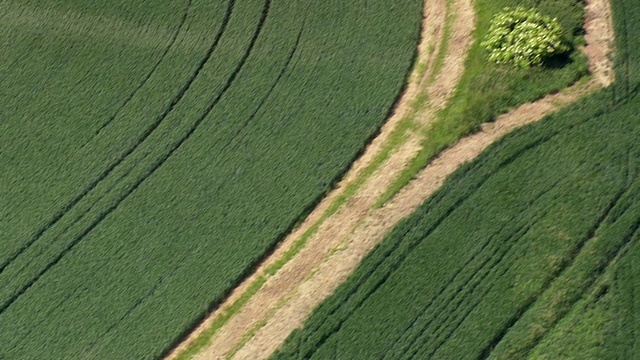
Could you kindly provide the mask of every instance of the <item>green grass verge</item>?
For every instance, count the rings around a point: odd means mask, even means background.
[[[259,276],[235,302],[223,311],[225,312],[217,318],[212,323],[203,333],[199,335],[195,341],[183,352],[178,355],[177,360],[186,360],[190,359],[207,346],[215,333],[231,319],[257,292],[266,282],[267,278],[263,276]]]
[[[521,104],[536,100],[549,93],[557,92],[587,75],[587,58],[578,50],[578,46],[584,42],[582,35],[584,10],[581,2],[567,0],[563,1],[526,1],[502,0],[498,1],[480,0],[476,2],[477,16],[477,29],[474,35],[474,41],[465,64],[465,69],[456,91],[446,108],[439,112],[434,123],[423,131],[424,138],[421,150],[409,165],[380,197],[376,204],[378,208],[388,201],[413,178],[441,151],[454,144],[461,138],[477,130],[482,123],[494,120],[499,115]],[[528,7],[537,7],[541,12],[557,16],[564,28],[569,42],[573,45],[573,51],[565,58],[542,68],[518,69],[508,65],[496,65],[489,61],[486,51],[479,45],[486,35],[491,17],[505,7],[517,5]]]

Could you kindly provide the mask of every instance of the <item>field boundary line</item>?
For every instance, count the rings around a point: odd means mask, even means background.
[[[514,129],[536,121],[604,85],[597,80],[591,80],[570,87],[556,94],[549,95],[533,103],[526,104],[498,118],[495,122],[484,124],[478,133],[465,137],[439,155],[387,204],[374,211],[367,207],[367,197],[381,192],[370,184],[384,186],[386,182],[380,179],[385,171],[404,166],[415,152],[415,145],[408,141],[398,147],[379,169],[369,176],[361,187],[328,216],[324,217],[325,212],[348,184],[357,180],[360,172],[375,157],[376,151],[383,147],[391,128],[397,124],[393,119],[384,126],[380,135],[373,142],[340,183],[337,189],[331,192],[309,216],[246,281],[236,288],[223,305],[217,310],[179,347],[167,358],[174,359],[193,342],[198,341],[198,334],[204,333],[209,325],[217,319],[223,319],[207,349],[196,357],[202,359],[223,358],[227,347],[232,348],[235,343],[228,338],[243,338],[244,346],[234,350],[236,358],[263,358],[271,354],[294,328],[298,327],[319,302],[331,294],[340,283],[351,273],[364,257],[398,221],[407,216],[432,193],[440,187],[448,175],[461,165],[473,159],[491,144]],[[343,237],[336,236],[341,251],[332,251],[336,244],[318,243],[318,232],[328,236],[336,234],[332,221],[342,216],[349,234],[345,242]],[[262,306],[267,313],[271,308],[268,304],[277,303],[277,292],[293,284],[288,279],[294,280],[293,290],[283,292],[291,300],[281,305],[256,332],[254,326],[264,318],[256,312]],[[306,232],[313,241],[313,247],[304,243],[296,251],[293,258],[278,266],[275,272],[264,271],[279,260],[295,243],[292,239],[301,238]],[[295,268],[294,263],[300,264],[305,259],[311,259],[313,255],[322,259],[319,265]],[[243,327],[256,333],[247,342],[244,337]],[[593,46],[610,46],[611,39],[595,42]],[[591,72],[602,71],[603,67],[595,69],[589,56]],[[253,318],[248,323],[239,318],[241,313],[246,319]],[[299,274],[294,274],[295,270],[305,269]],[[587,32],[593,31],[586,23]],[[409,87],[405,92],[405,96],[411,92]],[[415,81],[415,69],[411,79]]]

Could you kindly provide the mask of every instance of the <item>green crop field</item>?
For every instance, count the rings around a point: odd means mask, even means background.
[[[640,53],[635,46],[640,44],[640,3],[633,0],[612,0],[616,35],[616,82],[609,88],[589,96],[541,122],[512,133],[494,145],[473,162],[462,167],[419,210],[396,227],[388,237],[368,255],[352,276],[315,310],[302,329],[293,332],[274,359],[402,359],[409,358],[426,359],[628,359],[637,357],[640,340],[639,304],[640,248],[640,103]]]
[[[290,1],[262,0],[180,0],[172,1],[120,0],[98,1],[11,0],[0,2],[0,203],[0,359],[141,359],[161,357],[223,299],[335,183],[385,120],[406,79],[414,58],[422,9],[420,0]]]

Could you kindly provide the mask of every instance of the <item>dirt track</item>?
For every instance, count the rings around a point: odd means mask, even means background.
[[[269,278],[265,284],[235,316],[217,332],[211,344],[195,358],[200,359],[217,359],[231,356],[238,359],[264,359],[276,350],[292,330],[300,326],[314,308],[348,277],[362,259],[386,234],[399,221],[410,214],[443,183],[447,176],[464,163],[473,159],[491,144],[513,129],[541,119],[545,115],[573,101],[586,92],[611,83],[613,74],[611,62],[608,57],[613,34],[609,0],[592,0],[587,3],[586,46],[585,53],[589,56],[593,79],[587,83],[574,86],[530,104],[526,104],[498,118],[496,122],[484,125],[481,131],[463,139],[440,155],[382,209],[372,210],[375,201],[419,149],[419,138],[409,138],[336,214],[328,218],[300,253],[273,276]],[[433,64],[441,42],[447,9],[444,0],[436,0],[425,5],[425,18],[419,50],[419,60],[427,69],[420,79],[414,74],[391,119],[334,191],[329,194],[298,229],[288,236],[282,244],[253,275],[241,284],[220,309],[212,314],[169,358],[173,358],[231,304],[274,262],[310,227],[320,218],[328,206],[376,155],[412,102],[434,69]],[[473,0],[455,0],[452,9],[455,14],[452,36],[442,70],[433,83],[428,84],[429,104],[424,112],[420,114],[420,121],[428,123],[433,117],[434,110],[444,105],[452,93],[463,70],[463,60],[470,43],[474,22]]]

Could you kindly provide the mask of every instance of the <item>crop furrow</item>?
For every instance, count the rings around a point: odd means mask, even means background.
[[[53,260],[46,265],[37,275],[0,306],[0,314],[8,308],[50,269],[54,266],[103,220],[110,214],[132,193],[162,165],[183,143],[187,141],[194,132],[224,95],[240,72],[250,55],[267,18],[270,6],[271,0],[266,0],[263,9],[259,22],[246,51],[219,94],[200,117],[194,122],[185,135],[176,142],[165,155],[155,161],[151,168],[121,195],[119,199],[98,215],[94,221],[79,235],[63,248],[62,252],[56,255]],[[213,51],[214,45],[209,53],[209,57]],[[216,38],[216,45],[219,38]],[[227,12],[230,16],[231,11]]]
[[[431,340],[437,340],[446,330],[453,316],[462,308],[464,313],[458,318],[453,327],[447,334],[440,344],[432,346],[432,355],[437,349],[459,326],[477,306],[482,300],[484,296],[493,288],[494,284],[490,283],[481,293],[481,295],[475,293],[479,286],[484,285],[484,280],[488,278],[491,274],[495,274],[500,271],[500,274],[494,278],[499,278],[507,272],[511,263],[515,260],[511,251],[517,244],[518,240],[522,238],[528,234],[535,221],[522,228],[509,239],[515,239],[515,241],[504,242],[508,245],[499,255],[499,257],[494,259],[490,266],[477,277],[475,273],[472,278],[477,280],[469,283],[467,287],[462,287],[457,301],[454,302],[455,298],[452,298],[450,303],[445,304],[445,308],[440,312],[423,328],[417,338],[410,346],[408,350],[409,357],[413,356],[429,345]],[[440,317],[445,317],[436,323],[436,327],[432,332],[427,332],[431,324]],[[508,260],[501,269],[498,265],[503,263],[504,259]],[[448,305],[452,305],[453,309],[447,311]],[[465,307],[467,301],[474,302]]]
[[[511,318],[508,319],[508,320],[502,328],[487,344],[481,351],[477,359],[487,359],[491,354],[493,350],[515,324],[523,315],[527,311],[532,307],[537,300],[539,296],[543,292],[541,292],[535,296],[532,296],[528,301],[515,311]],[[555,278],[550,278],[545,284],[544,288],[548,288],[553,280]]]
[[[294,45],[289,53],[284,66],[282,67],[277,76],[265,95],[261,99],[258,106],[251,114],[248,118],[233,134],[229,136],[228,141],[222,146],[220,151],[225,150],[237,137],[251,122],[257,115],[271,96],[283,77],[289,69],[289,67],[297,51],[304,29],[305,20],[304,19],[295,41]]]
[[[398,341],[400,345],[404,345],[398,352],[396,351],[391,354],[392,359],[398,354],[403,357],[410,349],[416,345],[417,339],[423,338],[430,328],[439,317],[445,316],[444,320],[437,322],[441,325],[429,333],[435,333],[443,326],[445,326],[450,317],[461,305],[468,293],[473,293],[480,284],[494,269],[502,260],[505,256],[515,245],[515,241],[505,241],[498,245],[492,253],[487,255],[476,269],[461,268],[465,272],[459,271],[459,273],[470,275],[459,284],[452,294],[447,294],[446,289],[452,284],[456,282],[454,278],[435,298],[433,298],[430,302],[405,331],[405,333],[412,331],[418,331],[408,339],[406,335],[401,336]],[[526,235],[535,221],[532,221],[529,225],[524,225],[515,232],[508,240],[519,239]],[[455,304],[453,309],[448,312],[446,308],[453,304]],[[419,322],[426,322],[423,326]],[[503,249],[504,244],[508,245]]]
[[[610,266],[626,255],[634,243],[635,245],[634,239],[638,234],[638,230],[640,230],[640,220],[639,220],[630,235],[625,237],[621,244],[619,244],[615,250],[614,255],[608,258],[605,262],[601,264],[595,269],[593,278],[587,283],[581,295],[573,298],[568,305],[551,323],[547,329],[541,334],[528,346],[527,355],[540,344],[543,339],[554,330],[559,323],[572,311],[585,292],[589,292],[589,289],[593,290],[593,288],[602,277]]]
[[[627,154],[627,163],[626,172],[627,178],[626,183],[626,187],[631,187],[633,179],[635,179],[637,175],[633,160],[635,159],[634,155],[630,149]],[[609,223],[615,223],[633,204],[631,201],[627,202],[620,203],[615,207],[611,211],[609,215]]]
[[[86,208],[70,223],[62,230],[58,234],[54,236],[50,243],[56,243],[63,235],[67,234],[70,229],[81,222],[86,216],[90,215],[91,210],[102,200],[118,186],[120,181],[122,180],[132,172],[133,168],[132,166],[106,191],[104,195],[96,199]],[[22,265],[19,269],[15,271],[15,274],[19,274],[30,266],[37,259],[42,256],[44,252],[49,248],[46,247],[41,247],[38,252],[30,254],[28,258]],[[4,284],[9,286],[9,283]],[[34,248],[28,249],[30,250]]]
[[[487,287],[475,296],[470,297],[466,296],[462,296],[460,301],[451,311],[447,311],[445,319],[441,323],[442,326],[434,330],[434,334],[429,334],[429,339],[438,340],[429,352],[429,357],[436,353],[459,328],[477,306],[483,301],[485,297],[491,290],[495,288],[495,283],[489,283]],[[485,274],[474,283],[470,289],[466,289],[466,294],[473,294],[481,285],[485,285],[484,281],[489,275],[494,274],[493,278],[498,279],[502,278],[511,268],[511,267],[518,259],[514,257],[519,251],[512,251],[517,244],[517,242],[511,244],[508,248]],[[421,348],[413,352],[421,354],[430,344],[426,341],[419,344]],[[530,232],[532,225],[529,225],[526,229],[520,236],[515,237],[522,240]],[[461,315],[455,321],[449,319],[459,310],[463,310]],[[447,332],[446,327],[450,322],[454,325]],[[466,300],[473,301],[465,306],[461,306]],[[504,262],[501,270],[497,265]],[[544,218],[546,212],[538,218]],[[446,333],[443,338],[440,336]],[[537,220],[532,223],[537,223]]]
[[[143,80],[116,110],[100,127],[94,134],[91,139],[86,142],[83,146],[89,143],[94,138],[117,117],[122,110],[134,97],[149,80],[157,70],[159,66],[173,47],[177,39],[180,32],[184,26],[192,6],[192,0],[188,0],[188,1],[179,25],[173,35],[168,45],[152,68],[147,74]]]
[[[223,87],[221,91],[203,113],[192,125],[187,132],[170,150],[157,164],[154,168],[145,178],[145,179],[154,172],[183,144],[189,139],[199,126],[206,118],[223,97],[241,71],[250,56],[268,16],[271,3],[271,0],[265,0],[264,6],[256,30],[251,39],[248,47],[240,61]]]
[[[167,282],[174,278],[183,267],[188,263],[188,259],[191,258],[200,251],[202,246],[198,246],[189,253],[182,256],[177,267],[176,267],[167,275],[163,277],[153,285],[149,291],[148,291],[134,303],[116,320],[102,333],[96,337],[94,341],[89,344],[84,352],[90,352],[110,333],[145,302],[154,296],[161,287]]]
[[[586,236],[581,240],[573,250],[566,261],[565,260],[556,273],[549,277],[545,283],[538,292],[522,305],[504,325],[500,331],[495,335],[481,351],[478,359],[485,359],[489,357],[493,350],[520,318],[532,307],[542,294],[548,290],[556,279],[571,266],[580,252],[589,240],[593,238],[598,229],[602,226],[616,205],[628,189],[623,188],[617,193],[594,224],[588,231]]]
[[[287,72],[296,53],[303,33],[305,20],[303,20],[294,44],[286,59],[284,66],[280,70],[276,78],[260,101],[258,105],[248,118],[230,135],[228,136],[228,140],[222,145],[218,151],[220,153],[227,149],[238,137],[247,126],[252,122],[271,96],[283,77]],[[226,184],[224,183],[220,183],[215,190],[210,193],[214,194],[218,194]],[[289,233],[290,230],[286,230],[285,234]]]
[[[626,173],[624,176],[626,179],[626,184],[620,192],[620,196],[614,199],[613,205],[610,210],[607,211],[605,218],[609,218],[612,214],[612,210],[615,208],[615,204],[618,204],[620,199],[624,193],[626,193],[629,188],[631,184],[632,178],[628,175],[630,175],[629,166],[625,168]],[[447,318],[441,323],[444,324],[448,323],[450,315],[456,312],[460,304],[457,305],[452,311],[448,312],[443,311],[439,314],[448,313]],[[443,345],[447,338],[439,344],[435,349],[434,347],[434,354],[440,346]],[[471,290],[466,292],[473,293],[478,284],[475,284]],[[534,225],[540,217],[544,217],[546,213],[538,217],[533,221]],[[552,189],[548,189],[544,194],[548,193]],[[468,289],[468,284],[465,284],[465,289]],[[456,327],[456,329],[462,322],[461,320]],[[461,297],[461,301],[464,301],[465,297]],[[555,186],[561,181],[556,181]],[[448,305],[453,302],[447,302]],[[520,236],[520,237],[524,236],[526,233]],[[432,332],[437,332],[437,329]],[[505,253],[501,256],[504,257]],[[600,228],[603,225],[601,224]],[[527,232],[529,231],[527,228]],[[474,307],[476,306],[472,306],[472,308]],[[541,195],[538,199],[542,196]]]
[[[529,343],[523,351],[529,352],[535,348],[546,335],[562,320],[581,298],[586,291],[596,285],[598,281],[608,269],[628,252],[632,245],[640,229],[640,217],[637,216],[624,235],[620,237],[620,240],[615,239],[615,234],[613,239],[606,242],[606,247],[600,250],[603,258],[599,258],[592,260],[595,264],[594,268],[585,277],[584,284],[580,286],[579,293],[574,293],[571,298],[567,300],[568,305],[562,308],[558,309],[557,314],[545,329],[545,331],[537,336],[531,343]],[[637,196],[632,196],[629,202],[637,202],[637,200]],[[613,222],[608,222],[614,226]]]
[[[435,302],[444,297],[447,290],[451,284],[456,283],[458,278],[461,277],[476,259],[492,242],[492,238],[483,244],[479,251],[470,258],[461,266],[438,292],[429,301],[423,309],[404,329],[396,341],[393,347],[387,350],[381,357],[385,359],[388,359],[396,357],[398,353],[403,354],[408,350],[406,346],[410,346],[413,344],[414,340],[407,341],[407,333],[418,327],[418,323],[430,317],[426,315],[428,311]],[[469,278],[462,283],[467,283],[471,278]],[[414,338],[420,335],[412,336],[410,337]],[[400,346],[400,350],[396,348]]]
[[[137,149],[162,122],[184,96],[202,70],[204,66],[210,58],[225,30],[233,11],[235,0],[229,0],[226,12],[223,20],[223,24],[217,34],[209,49],[188,81],[181,89],[179,93],[172,100],[170,104],[146,131],[136,140],[135,144],[128,149],[114,162],[104,171],[86,188],[77,196],[68,203],[48,222],[35,233],[16,253],[11,256],[0,265],[0,275],[5,270],[7,266],[15,260],[43,235],[46,231],[59,221],[63,216],[101,183],[106,178],[130,155]]]
[[[484,290],[477,298],[474,304],[467,309],[454,325],[448,334],[435,346],[428,352],[427,358],[432,357],[446,341],[460,326],[473,310],[481,303],[483,298],[490,292],[494,285],[492,284]],[[499,278],[503,276],[509,271],[509,267],[505,266],[498,275],[497,273],[495,278]],[[416,352],[419,354],[424,352],[424,346]]]
[[[411,323],[406,327],[396,343],[400,346],[404,345],[411,347],[414,341],[407,341],[406,334],[414,329],[424,329],[417,335],[411,337],[416,338],[421,337],[434,319],[429,314],[436,312],[440,314],[444,312],[440,307],[446,307],[450,305],[454,299],[459,298],[461,293],[468,289],[473,279],[484,269],[487,264],[499,254],[504,244],[507,244],[508,248],[503,252],[498,262],[515,244],[508,239],[520,238],[526,235],[532,225],[540,218],[544,216],[544,213],[534,217],[525,225],[516,230],[516,232],[504,241],[494,246],[498,239],[503,237],[499,234],[495,234],[488,239],[452,276],[441,289],[427,304]],[[546,195],[552,190],[558,186],[560,179],[545,190],[541,192],[534,198],[529,200],[527,209],[530,209],[535,203]],[[490,254],[482,256],[483,252],[491,246],[495,248]],[[422,326],[416,326],[420,320],[430,319],[426,325]],[[447,290],[451,288],[455,284],[459,284],[452,294],[448,295]],[[483,256],[484,258],[479,265],[471,265]],[[494,261],[493,265],[483,273],[488,273],[497,263]],[[405,347],[400,353],[405,353],[409,349]],[[398,352],[391,349],[393,355]],[[438,303],[435,309],[431,307]],[[461,280],[464,276],[467,279]]]
[[[183,257],[183,260],[178,262],[178,266],[174,268],[170,274],[166,276],[157,283],[142,297],[136,302],[113,324],[88,347],[92,348],[96,346],[98,341],[115,329],[118,325],[132,313],[147,300],[152,297],[158,290],[161,285],[175,276],[182,267],[186,266],[187,262],[184,260],[192,257],[200,251],[200,247],[198,247],[188,256]],[[233,140],[241,131],[256,115],[269,98],[281,79],[287,71],[296,52],[303,32],[304,24],[303,20],[303,24],[298,34],[293,47],[288,56],[284,65],[279,72],[275,80],[267,92],[262,98],[257,108],[253,111],[251,115],[241,128],[232,137]],[[231,142],[230,140],[223,148],[229,145]]]

